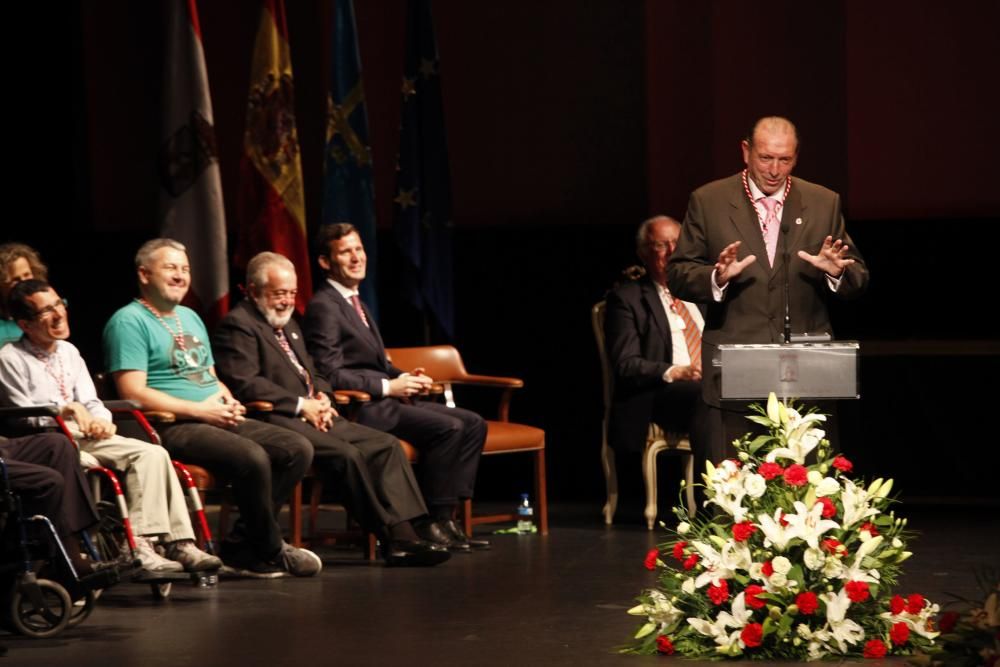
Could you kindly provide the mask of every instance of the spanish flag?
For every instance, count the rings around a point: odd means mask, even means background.
[[[312,294],[301,162],[294,112],[294,89],[286,18],[283,0],[264,0],[254,49],[244,135],[244,150],[241,162],[238,209],[239,241],[235,261],[237,267],[244,268],[255,253],[268,250],[284,255],[296,265],[298,277],[297,309],[302,313]]]

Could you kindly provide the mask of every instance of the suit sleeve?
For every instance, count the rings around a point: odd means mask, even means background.
[[[841,239],[849,247],[848,256],[856,261],[855,263],[847,267],[841,278],[840,286],[836,293],[837,297],[845,299],[853,299],[863,294],[867,287],[869,279],[869,272],[866,264],[858,249],[847,232],[841,208],[839,195],[835,195],[832,220],[833,230],[830,234],[834,240]]]
[[[663,376],[670,364],[650,360],[643,357],[638,327],[639,321],[632,305],[622,298],[616,291],[612,291],[607,298],[605,325],[606,347],[615,381],[620,388],[641,388],[663,383]]]
[[[267,401],[273,403],[275,412],[294,417],[298,404],[299,396],[266,377],[260,363],[261,357],[259,347],[261,342],[256,334],[248,327],[234,318],[228,317],[223,320],[212,339],[212,344],[215,356],[217,373],[237,399],[244,403],[255,401]]]
[[[382,397],[382,380],[387,375],[371,369],[349,368],[344,353],[344,335],[336,306],[324,298],[314,298],[307,308],[303,327],[308,351],[313,360],[318,374],[327,380],[333,388],[364,391],[375,397]]]
[[[691,196],[676,248],[667,265],[667,278],[669,288],[672,294],[686,301],[697,303],[710,303],[714,301],[711,288],[711,277],[717,258],[709,256],[706,226],[702,204],[696,191]]]

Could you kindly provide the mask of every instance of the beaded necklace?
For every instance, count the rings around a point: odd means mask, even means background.
[[[55,382],[63,399],[68,402],[72,400],[72,393],[67,387],[67,379],[62,359],[58,353],[58,349],[51,353],[45,351],[37,347],[25,337],[24,339],[29,351],[39,360],[43,362],[45,371]]]
[[[765,227],[765,218],[761,216],[760,211],[756,205],[756,201],[753,196],[749,187],[748,178],[748,172],[745,168],[741,173],[741,177],[744,190],[757,216],[762,227]],[[786,183],[781,201],[779,204],[783,207],[784,202],[789,194],[792,183],[792,179],[789,175],[786,179]]]
[[[164,327],[174,340],[179,348],[185,352],[187,351],[182,324],[178,314],[174,311],[173,315],[177,328],[176,332],[169,326],[163,317],[156,308],[151,305],[143,296],[135,300],[145,307],[159,322]]]

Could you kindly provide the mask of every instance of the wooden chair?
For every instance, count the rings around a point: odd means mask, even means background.
[[[545,430],[509,421],[509,405],[513,390],[523,387],[523,381],[517,378],[476,375],[467,372],[457,348],[447,345],[418,347],[394,348],[387,350],[393,364],[402,369],[424,368],[428,376],[441,386],[444,400],[449,407],[455,407],[453,385],[474,385],[501,389],[497,420],[487,420],[488,433],[483,452],[484,456],[504,454],[529,453],[534,457],[534,493],[537,505],[540,534],[548,535],[548,523],[545,469]],[[474,525],[517,521],[517,515],[513,513],[473,516],[471,500],[465,500],[462,509],[462,521],[465,532],[471,536]],[[403,445],[412,461],[417,459],[417,453],[408,442]]]
[[[648,529],[653,530],[658,512],[656,457],[662,452],[668,452],[682,457],[686,486],[686,499],[689,516],[694,516],[696,510],[693,485],[694,469],[694,460],[688,435],[681,433],[665,433],[656,423],[649,423],[647,438],[642,460],[642,471],[645,487],[646,503],[644,514]],[[608,427],[614,378],[605,346],[604,326],[606,302],[602,301],[592,306],[591,319],[601,365],[604,407],[602,426],[601,460],[607,486],[607,499],[602,511],[606,524],[611,525],[617,507],[618,490],[614,451],[608,445]]]

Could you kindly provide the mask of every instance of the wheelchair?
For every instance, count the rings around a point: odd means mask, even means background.
[[[0,620],[7,623],[20,634],[34,638],[54,637],[65,629],[79,624],[91,614],[97,591],[109,588],[120,580],[124,568],[116,563],[109,563],[89,575],[79,576],[50,520],[43,515],[24,517],[18,495],[11,490],[8,481],[6,462],[0,457]]]

